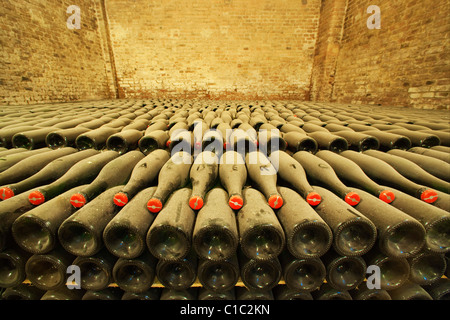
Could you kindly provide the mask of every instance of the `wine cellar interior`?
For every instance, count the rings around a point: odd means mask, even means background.
[[[326,0],[104,0],[50,1],[4,0],[0,9],[0,300],[446,300],[450,299],[450,7],[448,1]]]

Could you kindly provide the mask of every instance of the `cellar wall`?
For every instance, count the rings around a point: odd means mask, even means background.
[[[133,0],[106,1],[110,27],[111,39],[116,65],[120,98],[147,97],[201,98],[216,99],[309,99],[310,84],[319,19],[321,0],[195,0],[191,1],[177,0]]]
[[[42,1],[21,0],[21,1],[3,0],[0,9],[0,104],[12,105],[81,100],[94,100],[110,98],[115,96],[110,62],[106,42],[107,36],[101,6],[101,1],[80,0],[76,1],[58,1],[54,0]],[[69,29],[66,23],[74,11],[67,12],[67,8],[72,5],[77,5],[80,9],[80,29]]]
[[[443,1],[427,0],[420,1],[414,0],[397,1],[381,0],[348,0],[342,39],[338,55],[331,98],[324,100],[351,103],[373,103],[385,105],[394,105],[424,108],[450,109],[450,4],[448,0]],[[371,5],[377,5],[380,9],[381,24],[379,29],[368,29],[366,20],[371,17],[371,13],[367,13],[367,8]]]

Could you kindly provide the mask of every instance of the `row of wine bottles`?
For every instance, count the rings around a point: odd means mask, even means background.
[[[111,287],[101,290],[71,290],[65,287],[55,290],[44,291],[27,284],[22,284],[13,288],[7,288],[0,297],[4,300],[179,300],[183,301],[194,300],[250,300],[254,301],[261,300],[339,300],[443,300],[448,299],[449,279],[443,278],[431,286],[419,286],[411,281],[396,290],[388,291],[380,289],[369,289],[365,286],[349,291],[338,290],[325,283],[316,291],[311,293],[293,290],[286,286],[281,284],[268,291],[253,291],[243,286],[237,286],[225,292],[215,292],[202,287],[193,287],[181,290],[156,287],[141,293],[126,292],[116,287]]]

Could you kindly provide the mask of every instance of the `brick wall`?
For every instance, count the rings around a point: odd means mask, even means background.
[[[112,78],[110,69],[105,62],[107,58],[107,48],[103,45],[98,22],[100,2],[86,0],[68,1],[48,0],[44,1],[24,0],[3,0],[0,9],[0,104],[20,104],[43,103],[61,101],[101,99],[114,97],[114,89],[111,85]],[[67,7],[74,4],[81,8],[81,30],[69,30],[65,24],[70,14],[66,13]]]
[[[169,0],[133,0],[115,0],[106,2],[120,95],[122,97],[159,97],[233,99],[309,99],[311,72],[319,19],[321,0]]]
[[[424,108],[450,109],[450,2],[446,0],[441,1],[431,0],[408,0],[400,1],[378,0],[348,0],[348,5],[343,34],[336,70],[332,101],[351,103],[373,103],[387,105],[397,105]],[[366,12],[369,5],[378,5],[381,10],[381,29],[369,30],[366,25],[367,18],[371,15]]]

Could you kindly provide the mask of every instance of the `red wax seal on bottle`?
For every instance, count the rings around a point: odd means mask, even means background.
[[[310,192],[306,197],[306,201],[309,202],[307,203],[313,206],[317,206],[321,201],[321,197],[318,193],[314,192]]]
[[[158,213],[162,208],[162,202],[158,199],[153,198],[148,201],[147,206],[148,210],[153,213]]]
[[[121,192],[119,192],[114,196],[113,200],[116,205],[121,207],[126,205],[128,201],[128,199],[127,195]]]
[[[359,204],[360,200],[360,196],[355,192],[349,192],[345,197],[344,199],[346,203],[352,206]]]
[[[189,205],[192,209],[197,210],[201,209],[202,208],[204,203],[202,198],[199,196],[192,196],[189,201]]]
[[[271,208],[276,209],[280,208],[283,204],[283,200],[281,196],[277,195],[274,195],[269,198],[268,203]]]
[[[238,196],[232,196],[229,200],[229,205],[232,209],[237,210],[241,209],[243,205],[243,201],[242,197]]]
[[[14,196],[14,194],[13,190],[8,187],[4,187],[0,189],[0,197],[3,201],[4,200],[8,199]]]
[[[85,205],[86,203],[86,199],[82,194],[78,193],[75,194],[70,197],[70,202],[74,207],[79,208]]]
[[[433,190],[429,189],[422,192],[421,196],[421,200],[426,202],[428,203],[432,203],[436,201],[438,197],[438,194]]]
[[[36,205],[43,204],[41,203],[45,202],[45,198],[43,194],[39,191],[35,191],[30,192],[28,198],[31,204]]]
[[[380,193],[379,198],[380,199],[385,202],[387,203],[391,203],[395,199],[395,195],[392,191],[388,190],[385,190]]]

